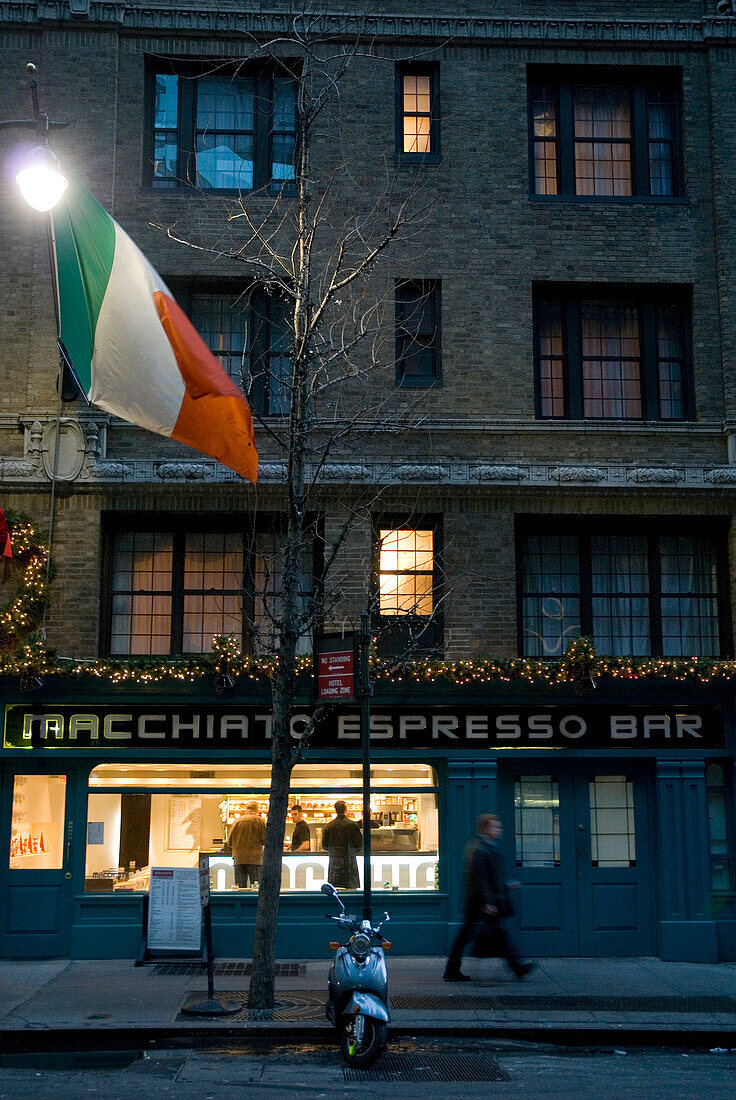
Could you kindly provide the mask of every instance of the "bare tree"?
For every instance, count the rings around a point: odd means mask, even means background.
[[[286,525],[279,551],[280,589],[278,603],[261,604],[262,627],[273,636],[275,665],[271,681],[273,707],[270,798],[256,918],[249,1006],[256,1008],[274,1005],[275,949],[283,851],[291,774],[324,710],[318,709],[296,743],[291,734],[290,722],[295,696],[299,641],[323,621],[338,596],[323,582],[306,601],[299,585],[314,532],[308,518],[320,501],[319,477],[328,462],[349,462],[355,442],[355,426],[369,414],[374,419],[385,413],[395,427],[416,419],[414,402],[409,398],[400,411],[382,404],[377,379],[394,364],[393,286],[378,268],[392,243],[400,239],[410,248],[421,247],[421,234],[433,205],[414,174],[396,171],[392,149],[374,161],[370,191],[352,172],[361,136],[345,125],[345,76],[364,66],[394,64],[394,58],[380,57],[364,34],[344,39],[324,34],[321,15],[305,9],[291,19],[286,33],[253,38],[248,58],[227,61],[227,73],[260,57],[291,83],[296,95],[294,172],[277,195],[251,192],[223,211],[222,233],[216,245],[178,233],[176,226],[158,225],[172,238],[221,260],[242,264],[251,285],[288,303],[291,372],[289,416],[285,430],[262,421],[273,448],[281,449],[285,464]],[[327,577],[353,522],[364,516],[376,492],[355,487],[346,504],[347,518],[327,550],[322,581]],[[317,141],[328,156],[315,165],[313,154]]]

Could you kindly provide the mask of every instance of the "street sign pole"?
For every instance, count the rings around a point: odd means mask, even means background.
[[[370,611],[364,611],[361,616],[361,628],[358,641],[360,658],[359,671],[359,691],[361,707],[363,813],[363,919],[371,920],[372,915],[371,896],[371,822],[370,789],[371,778],[370,769],[370,699],[372,692],[370,681],[369,649],[371,636],[370,625]]]

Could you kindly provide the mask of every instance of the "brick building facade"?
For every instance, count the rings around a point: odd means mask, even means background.
[[[311,152],[318,179],[350,160],[335,208],[360,214],[374,201],[386,170],[404,188],[415,183],[428,214],[370,275],[369,294],[384,302],[382,337],[397,352],[344,386],[339,411],[324,403],[315,425],[355,422],[319,476],[313,504],[322,521],[327,557],[349,510],[362,507],[326,581],[333,591],[326,628],[354,627],[376,581],[379,530],[433,531],[430,604],[422,604],[421,564],[403,572],[394,609],[419,622],[435,599],[429,652],[448,661],[560,657],[576,635],[591,635],[601,655],[717,659],[733,656],[736,419],[736,229],[733,218],[735,16],[716,0],[505,2],[442,5],[415,0],[398,15],[324,17],[336,43],[367,40],[340,85],[339,110],[324,113]],[[423,822],[440,862],[432,899],[401,893],[407,940],[418,911],[426,926],[428,950],[444,951],[459,909],[461,886],[454,859],[478,810],[497,805],[508,817],[508,852],[526,886],[518,930],[528,951],[736,958],[733,693],[726,687],[638,682],[601,684],[594,700],[607,730],[612,713],[703,713],[703,747],[647,733],[645,743],[569,744],[548,763],[541,720],[581,709],[571,689],[499,683],[436,693],[431,683],[377,697],[379,705],[416,711],[484,709],[488,723],[533,709],[538,721],[518,739],[475,754],[420,739],[414,755],[433,767],[437,822]],[[185,136],[207,130],[191,100],[216,76],[243,86],[263,74],[258,44],[288,25],[281,4],[265,15],[205,2],[154,7],[80,2],[0,4],[0,99],[6,119],[27,111],[25,62],[37,64],[43,106],[70,126],[52,136],[63,165],[91,190],[211,330],[216,353],[229,333],[237,359],[250,336],[215,312],[247,288],[242,264],[179,243],[221,248],[237,196],[202,161],[199,189],[182,179]],[[196,652],[211,620],[177,627],[162,643],[154,611],[135,628],[122,556],[159,552],[124,540],[130,533],[186,540],[190,532],[247,538],[246,557],[262,519],[283,512],[282,425],[272,341],[265,398],[250,358],[262,472],[256,489],[201,455],[76,402],[64,402],[53,528],[54,579],[48,616],[48,645],[63,656],[93,661],[111,654]],[[5,320],[0,358],[0,504],[48,530],[57,415],[56,332],[44,221],[26,208],[11,181],[23,142],[10,130],[0,134],[6,185],[0,191],[0,274]],[[65,913],[54,951],[103,954],[110,919],[134,942],[138,893],[122,888],[98,898],[89,846],[71,854]],[[28,917],[33,880],[33,869],[12,860],[6,874],[17,909],[5,917],[5,953],[38,953],[52,933]],[[60,681],[42,704],[51,709],[110,706],[109,693]],[[71,744],[69,805],[92,822],[86,799],[91,753]],[[29,758],[6,736],[3,834],[16,810],[13,781]],[[238,896],[238,915],[222,915],[221,950],[238,954],[252,899]],[[119,699],[114,706],[180,707],[182,698],[165,690]],[[267,219],[276,195],[268,185],[243,197],[250,214]],[[576,825],[611,858],[574,847]],[[620,817],[588,826],[607,797]],[[413,765],[399,741],[380,758]],[[264,143],[253,124],[240,122],[238,139]],[[408,777],[401,817],[424,780]],[[7,679],[4,702],[21,707],[25,699]],[[401,338],[429,353],[402,360]],[[28,773],[48,774],[41,746]],[[671,840],[683,858],[665,868]],[[128,760],[151,764],[139,743]],[[269,135],[277,130],[271,86]],[[290,951],[288,903],[282,949]],[[384,626],[400,620],[385,602]],[[239,685],[242,706],[258,701]],[[126,590],[128,612],[114,601]]]

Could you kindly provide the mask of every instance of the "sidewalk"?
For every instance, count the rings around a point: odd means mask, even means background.
[[[736,1047],[736,964],[667,963],[655,958],[625,959],[541,959],[536,970],[523,981],[515,981],[500,960],[465,960],[464,969],[475,978],[472,983],[452,984],[442,982],[443,958],[388,958],[393,1033],[398,1035],[467,1034],[581,1043],[624,1042]],[[235,1016],[215,1018],[181,1017],[182,1004],[206,999],[206,973],[185,965],[183,973],[166,963],[135,968],[132,960],[78,961],[6,961],[0,964],[0,1042],[5,1050],[29,1043],[43,1049],[41,1031],[58,1042],[100,1045],[108,1039],[117,1046],[146,1040],[152,1042],[213,1040],[217,1034],[230,1040],[284,1036],[294,1040],[319,1041],[332,1035],[323,1014],[329,959],[281,966],[285,976],[277,977],[277,1011],[257,1019],[243,1007],[249,981],[242,962],[217,961],[215,995],[241,1009]]]

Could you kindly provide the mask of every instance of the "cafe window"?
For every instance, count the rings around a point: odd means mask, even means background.
[[[239,643],[258,652],[267,652],[276,646],[276,624],[280,611],[283,533],[279,527],[254,530],[232,526],[218,531],[218,520],[182,522],[181,526],[162,529],[135,516],[124,522],[117,517],[109,538],[108,650],[114,655],[210,653],[214,635],[234,635]],[[310,554],[303,565],[300,587],[302,609],[306,611],[313,592],[313,560]],[[308,653],[312,645],[307,634],[299,639],[298,653]]]
[[[13,871],[34,870],[53,870],[62,868],[64,860],[63,836],[66,790],[66,775],[19,775],[14,776],[9,861],[9,869]]]
[[[265,822],[269,805],[270,773],[269,765],[101,764],[92,770],[89,781],[85,889],[90,892],[148,891],[151,867],[197,866],[200,852],[210,855],[210,884],[215,891],[256,893],[257,876],[245,887],[237,886],[229,839],[235,822],[255,803],[254,813]],[[439,835],[436,775],[431,767],[421,764],[373,765],[371,772],[371,862],[373,890],[429,891],[438,888],[438,855]],[[362,816],[362,771],[358,764],[302,764],[293,768],[289,806],[299,805],[309,831],[309,850],[290,852],[295,815],[289,815],[282,869],[282,892],[316,892],[328,876],[331,855],[323,846],[323,835],[338,800],[346,802],[348,816],[358,823]],[[362,856],[359,849],[351,852],[357,882],[362,882]]]

